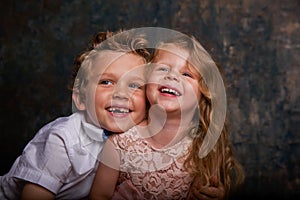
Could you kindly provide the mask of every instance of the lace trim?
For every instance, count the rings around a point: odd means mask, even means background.
[[[119,152],[121,157],[121,162],[120,171],[126,172],[137,173],[143,173],[151,171],[155,171],[163,169],[168,166],[175,162],[180,158],[185,156],[192,141],[191,137],[186,137],[176,144],[172,146],[167,148],[157,149],[153,148],[147,141],[140,137],[138,132],[136,128],[132,128],[127,132],[123,134],[118,135],[118,137],[114,137],[113,140],[116,146],[116,148]]]

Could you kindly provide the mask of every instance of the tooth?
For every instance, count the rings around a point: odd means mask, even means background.
[[[165,92],[167,92],[175,94],[177,96],[179,96],[179,93],[176,91],[172,89],[168,88],[164,88],[160,91]]]
[[[108,110],[111,112],[115,112],[124,113],[129,113],[129,109],[121,108],[109,108]]]
[[[121,108],[120,110],[119,108],[120,112],[127,113],[129,111],[126,109]]]

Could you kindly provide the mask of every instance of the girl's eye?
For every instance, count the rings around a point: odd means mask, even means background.
[[[111,85],[114,83],[112,81],[108,80],[101,80],[100,79],[99,84],[104,85]]]
[[[186,72],[182,74],[183,76],[192,77],[191,73]]]

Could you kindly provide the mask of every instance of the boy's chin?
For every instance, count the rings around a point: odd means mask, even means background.
[[[121,133],[125,132],[137,124],[133,123],[130,123],[128,124],[114,124],[114,126],[110,126],[109,130],[108,128],[107,130],[108,130],[115,133]]]
[[[111,132],[118,133],[122,133],[127,131],[133,127],[139,125],[143,120],[144,122],[144,117],[138,117],[134,118],[130,117],[125,117],[127,118],[116,118],[112,120],[108,121],[106,121],[106,123],[101,126],[103,128]]]

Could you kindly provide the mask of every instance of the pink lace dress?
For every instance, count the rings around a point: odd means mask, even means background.
[[[144,139],[138,133],[136,128],[133,128],[126,132],[126,133],[113,136],[113,142],[117,151],[119,152],[120,158],[120,174],[118,182],[121,185],[125,183],[135,187],[135,195],[130,199],[160,199],[164,200],[171,199],[186,199],[193,179],[185,169],[184,170],[183,164],[188,152],[188,147],[191,145],[192,139],[187,136],[178,143],[170,147],[159,149],[154,148]]]

